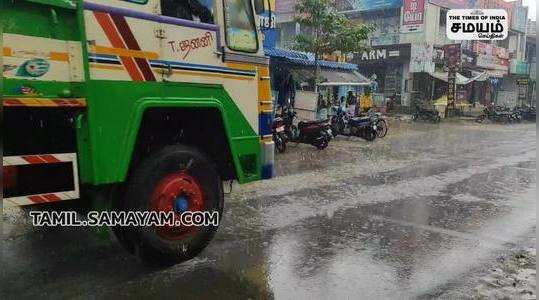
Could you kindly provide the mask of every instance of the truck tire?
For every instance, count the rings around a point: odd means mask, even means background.
[[[199,211],[218,212],[220,221],[223,209],[224,201],[221,178],[210,160],[202,153],[193,148],[181,145],[174,145],[166,147],[145,159],[134,171],[129,178],[122,206],[124,211],[169,211],[174,210],[176,215],[183,211]],[[201,252],[209,244],[219,226],[183,226],[143,227],[124,227],[118,230],[118,239],[130,252],[138,256],[143,260],[157,265],[171,265],[191,259]]]

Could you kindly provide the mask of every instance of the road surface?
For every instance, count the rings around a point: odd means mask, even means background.
[[[276,154],[277,178],[236,187],[226,198],[224,219],[216,238],[197,259],[169,268],[156,268],[147,266],[125,253],[113,239],[90,228],[32,228],[21,211],[9,211],[3,215],[2,272],[0,298],[55,297],[95,298],[158,297],[189,299],[225,298],[330,299],[354,298],[377,299],[428,298],[447,295],[473,296],[473,281],[500,256],[514,248],[527,247],[535,234],[536,212],[536,124],[501,125],[472,123],[463,121],[432,124],[392,121],[388,137],[370,143],[357,138],[340,137],[332,141],[328,149],[321,151],[307,145],[289,145],[286,154]]]

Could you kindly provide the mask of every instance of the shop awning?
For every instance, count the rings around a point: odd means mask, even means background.
[[[351,71],[331,69],[321,69],[319,75],[322,82],[318,85],[323,86],[367,86],[371,84],[370,80],[358,72],[356,71]],[[308,82],[313,79],[314,73],[314,68],[301,68],[296,67],[289,70],[294,74],[296,79],[300,82]]]
[[[354,71],[350,72],[339,71],[329,70],[322,70],[320,75],[323,82],[318,85],[323,86],[367,86],[371,84],[370,80],[358,72]]]
[[[304,67],[315,67],[315,62],[314,55],[310,53],[292,50],[277,48],[264,48],[265,55],[266,55],[273,59],[277,59],[293,65]],[[357,65],[350,63],[319,60],[318,64],[321,69],[336,69],[348,71],[353,71],[357,70]]]
[[[472,75],[475,81],[487,81],[489,77],[489,76],[488,72],[485,72],[471,71],[472,73]]]
[[[481,72],[483,73],[478,74],[471,78],[469,78],[459,73],[456,73],[456,84],[459,85],[465,85],[470,83],[473,81],[484,81],[488,79],[488,74],[485,72]],[[430,72],[429,74],[433,77],[446,82],[448,81],[448,73],[446,72]]]

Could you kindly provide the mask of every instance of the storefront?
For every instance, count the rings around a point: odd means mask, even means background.
[[[477,72],[486,72],[489,78],[488,82],[489,86],[483,86],[479,92],[483,91],[485,93],[479,95],[479,103],[485,105],[493,102],[497,103],[499,99],[514,98],[510,94],[514,92],[503,88],[508,79],[509,64],[509,54],[507,49],[478,41],[474,41],[470,44],[474,59],[472,68]]]
[[[270,72],[274,105],[274,109],[291,104],[295,108],[299,119],[310,120],[315,119],[317,115],[319,94],[328,99],[330,105],[338,105],[339,99],[349,91],[353,91],[357,95],[364,93],[364,88],[371,85],[371,81],[363,75],[359,73],[356,65],[349,63],[342,63],[322,60],[318,62],[319,70],[319,81],[316,85],[314,80],[315,66],[314,56],[312,54],[277,48],[265,49],[266,55],[270,57]],[[283,89],[295,94],[293,104],[282,100],[283,96]]]
[[[475,66],[474,60],[474,56],[471,50],[473,46],[464,44],[451,44],[440,46],[432,46],[428,44],[412,44],[410,64],[409,70],[413,75],[412,89],[414,94],[413,105],[432,107],[435,103],[439,104],[443,102],[447,106],[449,91],[449,85],[448,81],[452,81],[454,85],[454,91],[450,98],[457,108],[463,108],[473,106],[475,102],[487,102],[486,95],[490,95],[490,82],[489,77],[493,75]]]
[[[408,67],[410,59],[410,54],[411,44],[394,44],[396,45],[374,46],[364,51],[354,55],[352,62],[358,65],[359,72],[375,82],[373,92],[382,94],[386,98],[392,98],[395,105],[405,105],[402,100],[402,96],[405,91],[405,85],[404,74],[408,74]]]

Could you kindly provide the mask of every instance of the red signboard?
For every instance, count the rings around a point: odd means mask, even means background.
[[[502,71],[506,73],[509,68],[509,54],[507,49],[478,41],[474,41],[473,50],[476,55],[476,65],[482,68],[494,70],[498,70]]]
[[[403,5],[403,12],[402,31],[407,32],[420,31],[423,26],[425,18],[425,0],[404,0]]]
[[[473,46],[473,50],[476,54],[483,55],[494,56],[500,59],[509,59],[509,54],[507,50],[507,49],[490,44],[478,41],[474,41]]]

